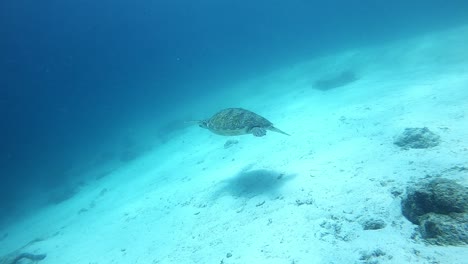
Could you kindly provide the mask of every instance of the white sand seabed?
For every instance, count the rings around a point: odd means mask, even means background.
[[[58,205],[48,207],[4,230],[10,235],[0,242],[0,255],[6,254],[37,238],[44,239],[23,249],[33,253],[48,253],[42,264],[63,263],[269,263],[443,263],[468,263],[468,248],[431,246],[411,239],[416,227],[401,215],[400,197],[394,197],[391,191],[404,191],[409,182],[445,171],[455,166],[468,166],[468,51],[462,43],[468,43],[468,26],[398,41],[384,46],[355,49],[290,66],[264,76],[235,85],[227,92],[194,104],[205,105],[210,111],[226,107],[239,106],[250,109],[268,118],[292,137],[271,132],[265,137],[241,136],[232,138],[240,142],[226,150],[223,146],[228,138],[212,134],[195,126],[187,129],[167,143],[125,166],[119,168],[110,175],[88,185],[74,197]],[[442,143],[435,148],[422,150],[401,150],[393,144],[393,137],[408,127],[425,127],[442,136]],[[346,70],[353,70],[360,79],[345,86],[326,91],[313,89],[314,80]],[[386,227],[379,230],[363,230],[361,223],[372,218],[385,220]],[[443,175],[468,186],[466,171]],[[385,253],[381,256],[371,255],[376,249]]]

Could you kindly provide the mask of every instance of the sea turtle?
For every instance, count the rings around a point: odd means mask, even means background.
[[[284,134],[290,136],[286,133],[273,126],[273,124],[265,118],[255,113],[245,109],[239,108],[228,108],[220,111],[208,119],[198,121],[198,125],[203,128],[205,128],[216,134],[227,136],[231,136],[249,134],[259,137],[266,135],[266,130],[268,130]]]

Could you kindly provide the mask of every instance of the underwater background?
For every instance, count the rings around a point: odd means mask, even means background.
[[[468,3],[464,1],[317,1],[160,1],[83,1],[1,1],[0,20],[2,39],[0,49],[2,127],[1,132],[1,207],[12,209],[18,203],[39,191],[46,191],[64,183],[70,177],[79,177],[68,173],[97,158],[96,153],[107,147],[112,149],[117,138],[124,138],[134,130],[156,128],[167,120],[167,113],[184,107],[187,102],[200,99],[228,83],[250,78],[272,70],[279,65],[300,61],[345,48],[370,45],[452,26],[468,21]],[[3,215],[10,210],[1,210]]]
[[[465,25],[468,21],[468,2],[461,0],[445,1],[441,0],[387,1],[366,0],[360,1],[308,1],[302,0],[280,1],[221,1],[207,0],[195,1],[173,0],[144,1],[104,0],[56,1],[6,0],[0,2],[0,125],[0,224],[7,225],[47,205],[60,203],[72,197],[87,181],[103,178],[122,166],[163,145],[187,126],[185,122],[207,117],[213,113],[213,105],[203,106],[212,96],[221,92],[235,93],[231,85],[262,76],[291,65],[351,49],[371,47]],[[216,101],[218,109],[238,106],[234,100],[230,102]],[[258,92],[252,87],[252,94]]]

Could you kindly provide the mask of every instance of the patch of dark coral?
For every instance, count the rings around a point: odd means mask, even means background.
[[[468,244],[468,188],[465,187],[451,180],[440,178],[432,180],[420,182],[413,186],[408,188],[406,197],[402,201],[402,213],[411,222],[418,225],[422,236],[427,242],[439,245],[459,245]]]
[[[411,148],[418,149],[422,149],[434,147],[440,144],[440,136],[431,131],[426,127],[421,128],[406,128],[402,134],[396,137],[394,144],[402,148],[407,149]]]

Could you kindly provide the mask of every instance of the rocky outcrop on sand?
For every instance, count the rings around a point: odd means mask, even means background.
[[[431,148],[440,145],[440,136],[431,131],[426,127],[421,128],[406,128],[402,134],[397,136],[394,141],[394,144],[404,149],[420,149]]]
[[[443,245],[468,245],[468,188],[459,184],[454,181],[442,178],[437,178],[432,180],[424,180],[408,188],[406,197],[402,201],[402,213],[411,222],[418,225],[421,236],[428,242],[432,244]]]

